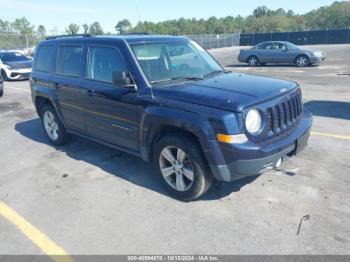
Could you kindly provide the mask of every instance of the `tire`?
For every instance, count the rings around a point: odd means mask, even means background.
[[[169,193],[169,194],[178,199],[184,201],[189,201],[194,200],[204,194],[210,187],[213,181],[213,179],[200,147],[187,136],[175,134],[163,136],[157,144],[156,143],[153,158],[153,164],[163,184]],[[169,154],[171,154],[173,159],[170,161],[171,158]]]
[[[4,81],[8,81],[8,78],[6,73],[5,70],[1,70],[1,75]]]
[[[58,117],[53,106],[47,104],[42,107],[40,115],[41,121],[45,132],[49,140],[52,144],[60,146],[65,144],[69,141],[70,137],[62,123]]]
[[[305,55],[301,55],[297,57],[295,61],[296,66],[299,67],[305,67],[310,66],[310,62],[309,58]]]
[[[252,67],[258,66],[259,65],[259,61],[258,57],[257,57],[253,55],[254,56],[250,56],[247,61],[248,65]]]
[[[3,91],[2,89],[0,92],[0,97],[2,97],[4,92]]]

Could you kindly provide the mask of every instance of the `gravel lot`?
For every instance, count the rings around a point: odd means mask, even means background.
[[[229,70],[245,73],[272,76],[296,81],[301,85],[306,105],[314,114],[314,125],[309,147],[298,156],[283,164],[279,171],[272,171],[258,177],[229,184],[216,183],[210,192],[197,202],[183,203],[166,196],[156,176],[148,164],[134,157],[77,137],[68,146],[56,147],[49,145],[33,107],[30,96],[28,81],[5,82],[5,95],[0,100],[0,201],[5,203],[70,254],[346,254],[350,253],[350,76],[337,74],[350,73],[350,45],[316,46],[326,52],[329,59],[320,66],[301,69],[289,66],[271,66],[251,68],[237,62],[238,47],[212,50],[212,54]],[[37,246],[12,223],[0,215],[0,254],[44,254]],[[308,214],[311,219],[302,223],[300,234],[296,235],[301,218]]]

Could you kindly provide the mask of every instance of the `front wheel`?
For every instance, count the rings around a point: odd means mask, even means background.
[[[305,67],[310,65],[310,62],[308,57],[304,55],[300,55],[302,56],[297,57],[296,62],[295,62],[298,67]]]
[[[164,185],[171,195],[178,199],[186,201],[194,200],[204,194],[211,186],[213,179],[203,155],[199,147],[193,140],[186,136],[181,136],[176,134],[174,135],[168,135],[164,137],[156,144],[153,160],[155,168],[159,174]]]
[[[4,81],[7,81],[8,79],[8,77],[5,71],[6,70],[1,70],[1,75]]]
[[[57,115],[54,109],[51,105],[45,105],[41,110],[41,115],[40,113],[42,124],[43,126],[47,136],[51,143],[55,145],[62,145],[66,144],[69,140],[69,135],[66,131],[65,128],[60,120]]]

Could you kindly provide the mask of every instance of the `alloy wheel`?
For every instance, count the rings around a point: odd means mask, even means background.
[[[48,136],[53,140],[57,140],[59,136],[58,129],[58,124],[55,119],[55,117],[53,113],[49,111],[45,111],[43,119],[45,130]]]
[[[159,156],[159,160],[160,170],[165,180],[169,186],[178,191],[184,192],[188,190],[192,187],[194,179],[194,172],[192,163],[187,154],[181,149],[175,146],[166,146],[161,152]]]
[[[305,67],[308,63],[308,59],[306,57],[302,56],[298,58],[297,61],[297,65],[300,67]]]

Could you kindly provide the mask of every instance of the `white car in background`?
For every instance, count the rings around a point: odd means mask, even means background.
[[[12,51],[5,51],[0,52],[0,65],[1,75],[4,80],[22,80],[29,79],[30,74],[32,69],[32,59],[27,57],[22,54],[18,52]]]

